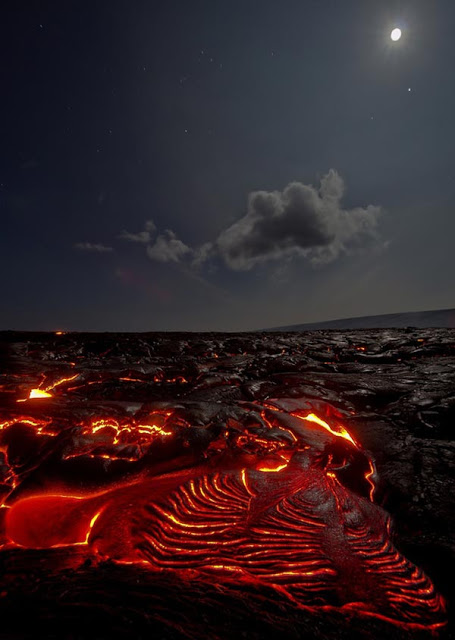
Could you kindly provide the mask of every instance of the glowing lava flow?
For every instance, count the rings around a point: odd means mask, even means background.
[[[52,397],[52,394],[45,390],[37,389],[32,389],[30,392],[29,397],[30,399],[34,398],[51,397]]]
[[[335,436],[343,438],[347,440],[357,447],[357,444],[349,433],[343,426],[339,425],[333,428],[326,422],[313,413],[303,416],[298,412],[292,412],[291,414],[303,420],[317,424],[325,429]]]
[[[5,429],[16,424],[23,424],[35,428],[38,435],[44,433],[43,429],[50,424],[50,420],[38,419],[26,416],[18,416],[14,418],[0,422],[0,431]],[[56,435],[51,433],[46,434],[49,435]]]
[[[444,604],[428,577],[398,552],[390,538],[390,518],[373,500],[375,467],[372,460],[342,425],[327,422],[314,413],[269,411],[261,409],[261,425],[248,420],[247,427],[229,419],[220,434],[192,427],[170,410],[152,411],[146,418],[122,420],[105,416],[70,426],[67,444],[58,450],[61,469],[79,459],[100,462],[122,459],[131,470],[124,479],[77,496],[74,492],[44,492],[16,498],[14,492],[6,502],[3,536],[5,552],[14,547],[39,549],[75,547],[89,556],[125,564],[140,563],[155,572],[170,571],[179,576],[195,575],[204,580],[219,580],[241,590],[243,584],[272,587],[284,595],[297,607],[335,607],[391,620],[397,623],[437,628],[444,620]],[[370,498],[344,485],[339,470],[349,465],[351,451],[359,485],[367,480]],[[21,423],[36,431],[38,441],[52,425],[21,416]],[[14,418],[0,423],[2,435],[15,426]],[[342,456],[342,465],[335,464],[336,456]],[[161,466],[158,474],[149,461]],[[64,383],[62,379],[44,391]]]
[[[53,395],[49,392],[53,390],[58,386],[62,385],[75,379],[80,375],[75,373],[75,375],[65,378],[60,379],[54,383],[44,388],[39,387],[31,390],[28,397],[23,399],[18,399],[17,402],[24,402],[30,399],[40,398],[44,398],[53,397]]]

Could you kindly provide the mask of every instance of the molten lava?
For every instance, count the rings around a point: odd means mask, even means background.
[[[151,571],[167,571],[183,576],[196,572],[203,580],[225,582],[240,590],[243,584],[265,585],[280,590],[297,607],[337,607],[410,625],[439,626],[444,620],[444,604],[428,577],[399,553],[390,537],[390,517],[373,502],[376,472],[372,458],[338,420],[324,420],[312,411],[298,410],[287,413],[270,405],[260,408],[260,421],[256,425],[246,410],[245,424],[229,419],[220,434],[194,425],[172,409],[157,409],[129,419],[105,415],[65,425],[31,416],[12,416],[0,423],[0,451],[8,471],[4,476],[3,554],[15,548],[44,549],[79,546],[89,558],[123,564],[140,563]],[[45,471],[36,492],[24,481],[39,465],[22,464],[13,435],[19,427],[27,436],[30,450],[45,451],[41,464],[56,458],[62,478],[57,491],[45,483]],[[63,474],[68,465],[95,463],[104,474],[114,465],[122,464],[123,474],[114,475],[112,482],[82,491]],[[53,397],[50,392],[77,378],[77,374],[31,391],[28,398]],[[356,480],[345,487],[343,472],[351,466]]]
[[[32,389],[30,392],[29,397],[30,399],[35,398],[52,397],[52,394],[44,390],[38,389]]]
[[[62,378],[44,388],[35,388],[30,391],[28,398],[22,399],[18,399],[17,402],[24,402],[29,399],[44,398],[52,397],[54,395],[49,392],[61,385],[63,385],[77,378],[80,374],[76,374],[67,378]]]
[[[317,424],[325,429],[334,435],[334,436],[343,438],[347,440],[357,447],[356,443],[352,437],[345,428],[339,425],[333,428],[327,422],[323,420],[313,413],[311,413],[305,416],[300,415],[297,411],[292,414],[304,420]]]

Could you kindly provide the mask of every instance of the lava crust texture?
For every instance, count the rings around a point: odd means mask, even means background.
[[[250,599],[253,616],[273,601],[280,603],[281,613],[274,614],[275,627],[288,637],[294,637],[282,620],[290,615],[341,616],[346,626],[354,616],[410,632],[434,632],[445,625],[445,604],[427,575],[395,548],[390,515],[377,503],[381,489],[373,455],[362,444],[362,433],[353,428],[357,406],[336,399],[334,391],[316,394],[310,380],[321,375],[321,367],[292,367],[286,362],[291,356],[280,346],[279,353],[267,353],[267,336],[255,335],[255,350],[238,355],[227,352],[236,338],[163,338],[159,336],[91,336],[71,335],[15,336],[6,343],[0,423],[1,556],[6,565],[2,598],[19,597],[13,586],[24,563],[48,566],[39,596],[52,589],[49,583],[66,580],[68,571],[82,581],[88,566],[92,572],[123,571],[160,582],[174,581],[175,607],[183,608],[181,590],[191,593],[191,584],[217,590],[221,607],[229,600]],[[149,625],[157,624],[166,637],[204,637],[203,627],[195,625],[190,607],[179,624],[173,623],[165,604],[141,604]],[[221,626],[209,634],[224,639],[236,633]],[[331,360],[323,363],[333,368],[341,360],[332,343]],[[367,346],[350,346],[356,356],[365,356]],[[164,354],[152,354],[164,343]],[[54,614],[63,620],[67,612]]]

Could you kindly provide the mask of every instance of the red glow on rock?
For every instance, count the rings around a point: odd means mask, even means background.
[[[48,418],[20,415],[0,421],[0,452],[11,471],[2,481],[11,490],[2,503],[6,508],[3,525],[4,548],[48,549],[77,546],[86,557],[126,564],[139,564],[153,571],[172,571],[183,577],[188,571],[216,582],[230,581],[240,589],[243,581],[277,589],[298,607],[339,607],[408,625],[435,627],[444,622],[444,603],[427,576],[404,557],[392,544],[388,515],[374,502],[376,472],[373,460],[349,432],[335,410],[323,418],[314,411],[300,410],[285,412],[270,404],[256,412],[246,428],[231,418],[202,454],[186,439],[192,428],[176,411],[165,408],[142,413],[141,417],[95,416],[67,427],[75,432],[62,445],[59,464],[63,466],[83,462],[127,465],[132,471],[100,489],[70,492],[54,486],[27,491],[27,496],[15,492],[20,485],[21,466],[10,461],[11,441],[4,435],[19,427],[34,435],[38,444],[59,434],[59,427]],[[185,451],[181,466],[157,471],[143,461],[154,460],[156,448],[172,445]],[[352,460],[359,460],[359,483],[367,484],[364,493],[344,486],[341,470]],[[77,373],[36,389],[49,398],[52,392],[78,377]],[[143,382],[138,378],[124,377],[123,382]],[[201,438],[206,433],[199,427]]]
[[[18,546],[35,549],[87,544],[94,524],[101,514],[101,509],[93,515],[90,503],[81,497],[65,496],[38,496],[21,500],[8,510],[5,523],[6,537],[9,541]]]
[[[49,392],[53,390],[58,386],[63,385],[77,378],[80,374],[76,374],[69,377],[62,378],[51,384],[43,388],[41,386],[37,388],[31,389],[27,398],[17,400],[17,402],[24,402],[31,399],[42,398],[48,398],[53,396],[53,394]]]
[[[344,427],[340,425],[333,427],[313,413],[308,413],[310,414],[304,416],[297,412],[291,414],[301,419],[318,425],[322,427],[334,435],[334,436],[343,438],[347,440],[357,447],[357,445],[352,437]]]

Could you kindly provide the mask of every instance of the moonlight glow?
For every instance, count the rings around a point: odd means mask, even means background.
[[[402,33],[400,29],[398,28],[394,28],[396,29],[393,29],[390,36],[393,41],[398,41],[401,37]]]

